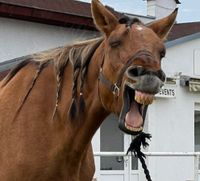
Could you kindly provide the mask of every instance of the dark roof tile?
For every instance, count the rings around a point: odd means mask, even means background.
[[[90,3],[88,3],[72,0],[55,0],[57,1],[49,0],[41,0],[43,1],[35,0],[0,0],[0,16],[31,21],[39,22],[43,23],[56,25],[63,26],[68,26],[76,28],[95,30],[95,27],[93,23],[91,12],[91,8]],[[117,17],[121,16],[121,14],[110,7],[106,7],[109,8]]]
[[[37,9],[45,10],[50,11],[62,13],[64,13],[76,15],[87,17],[91,17],[90,4],[90,3],[81,2],[73,0],[58,0],[54,1],[46,0],[8,0],[0,0],[0,3],[2,3],[14,5],[26,7]]]
[[[198,33],[200,32],[200,22],[191,22],[189,23],[183,23],[175,24],[172,29],[169,35],[167,40],[169,41],[177,39],[183,37],[193,34]]]

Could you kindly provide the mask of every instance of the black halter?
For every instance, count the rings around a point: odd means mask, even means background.
[[[103,71],[104,57],[100,68],[99,76],[99,80],[114,94],[117,98],[119,96],[121,84],[122,82],[122,78],[124,73],[128,67],[132,62],[138,55],[141,51],[138,52],[134,55],[133,56],[121,70],[117,80],[115,83],[113,83],[104,76]]]
[[[103,73],[103,69],[104,59],[105,55],[103,58],[103,61],[102,61],[99,73],[99,77],[98,78],[101,82],[102,83],[112,92],[114,96],[119,97],[121,85],[122,83],[123,76],[128,67],[132,64],[135,59],[141,55],[148,53],[150,55],[152,55],[151,52],[150,52],[146,50],[141,50],[137,52],[136,52],[127,62],[121,70],[117,80],[115,83],[113,83],[109,80],[107,79]],[[153,74],[157,76],[163,81],[165,80],[165,75],[163,71],[162,70],[158,70],[157,72],[150,71],[146,71],[146,74],[150,74],[153,75]]]

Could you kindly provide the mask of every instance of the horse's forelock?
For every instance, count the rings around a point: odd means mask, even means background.
[[[141,20],[137,18],[131,18],[125,15],[123,16],[117,21],[121,24],[125,24],[129,26],[133,25],[134,24],[143,24]]]

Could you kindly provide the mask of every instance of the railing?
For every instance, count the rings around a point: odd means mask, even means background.
[[[194,157],[195,161],[194,170],[195,168],[194,172],[195,176],[194,181],[200,181],[198,180],[198,176],[200,173],[199,169],[200,161],[200,152],[144,152],[146,156],[151,156],[151,157],[155,156],[170,157]],[[95,157],[106,156],[116,156],[131,157],[132,155],[130,154],[126,155],[126,152],[95,152],[94,155]]]

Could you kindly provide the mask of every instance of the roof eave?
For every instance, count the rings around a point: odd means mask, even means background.
[[[0,3],[0,16],[2,17],[11,18],[36,22],[47,24],[56,25],[67,27],[71,27],[75,28],[92,30],[96,30],[95,26],[93,22],[92,17],[88,17],[75,15],[67,13],[64,13],[46,10],[42,9],[38,9],[30,7],[15,5],[4,3]]]
[[[200,38],[200,33],[197,33],[193,34],[186,36],[173,40],[169,41],[165,43],[166,48],[172,47],[180,44],[185,43],[189,41],[190,41]]]

